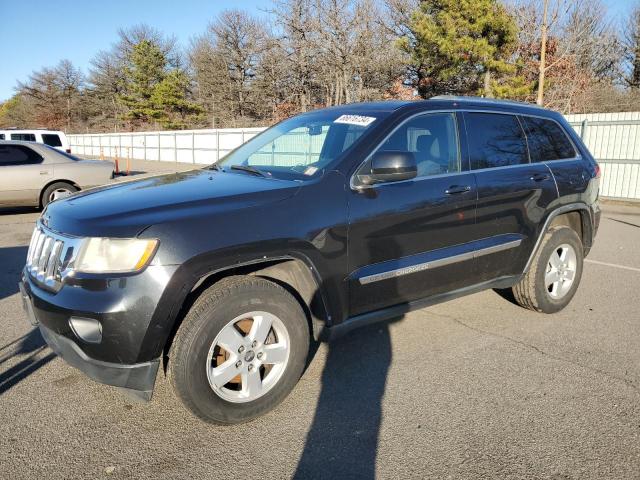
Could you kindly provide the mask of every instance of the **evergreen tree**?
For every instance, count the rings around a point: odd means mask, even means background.
[[[509,62],[517,43],[517,26],[503,6],[495,0],[424,0],[413,14],[408,26],[408,33],[398,41],[400,48],[410,56],[413,78],[419,93],[424,98],[439,94],[464,94],[480,92],[487,96],[494,96],[494,88],[501,85],[500,94],[508,94],[509,84],[500,85],[503,77],[516,74],[516,66]],[[520,83],[516,80],[514,88]]]
[[[190,80],[187,74],[183,71],[178,69],[174,69],[167,74],[161,82],[156,85],[150,99],[154,109],[154,117],[161,123],[163,127],[171,129],[180,129],[185,128],[205,110],[196,103],[189,100],[187,96],[190,84]]]
[[[165,55],[157,44],[145,39],[136,44],[132,48],[128,59],[129,63],[124,70],[124,92],[120,97],[120,101],[127,108],[126,117],[136,123],[145,123],[162,116],[162,110],[158,109],[152,98],[156,86],[163,81],[166,75],[167,60]]]

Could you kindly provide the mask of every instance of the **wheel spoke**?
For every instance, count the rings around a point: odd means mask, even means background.
[[[236,359],[232,357],[226,361],[222,364],[212,370],[212,379],[215,385],[220,388],[227,384],[230,380],[237,376],[239,372],[235,365]]]
[[[272,321],[269,315],[257,315],[253,317],[253,323],[250,331],[248,335],[251,340],[255,340],[260,343],[264,344],[272,325]]]
[[[559,270],[552,269],[552,270],[546,273],[545,276],[545,286],[549,287],[550,285],[555,283],[559,281],[560,279],[560,275],[558,271]]]
[[[264,364],[278,364],[283,363],[287,360],[287,356],[288,350],[287,346],[281,343],[275,344],[265,345],[263,350],[265,355]]]
[[[262,389],[262,381],[260,375],[259,369],[255,369],[250,372],[243,373],[241,378],[242,380],[242,388],[243,392],[246,396],[253,397],[259,395]]]
[[[565,272],[566,277],[566,281],[570,281],[569,282],[573,281],[573,280],[575,276],[575,272],[574,270],[566,269]]]
[[[233,325],[227,325],[221,332],[218,338],[218,344],[226,350],[231,353],[235,354],[243,343],[243,338],[237,331]]]
[[[549,262],[551,265],[553,269],[557,269],[562,265],[562,261],[557,251],[557,249],[551,256],[549,260]]]

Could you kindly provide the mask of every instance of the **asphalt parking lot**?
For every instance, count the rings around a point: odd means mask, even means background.
[[[585,266],[581,287],[569,307],[553,317],[529,312],[490,291],[411,313],[402,319],[356,331],[330,345],[322,344],[297,388],[281,406],[263,418],[242,426],[220,427],[203,424],[184,410],[165,381],[160,381],[151,404],[133,403],[114,389],[95,383],[54,356],[26,320],[16,286],[37,212],[28,209],[0,211],[0,424],[0,478],[291,478],[493,478],[604,479],[640,478],[640,207],[606,206],[596,244]]]

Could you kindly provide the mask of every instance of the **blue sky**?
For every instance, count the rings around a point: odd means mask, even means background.
[[[146,23],[170,35],[175,35],[182,46],[186,46],[192,37],[202,33],[211,19],[220,11],[226,8],[240,7],[258,14],[272,5],[270,0],[217,1],[211,0],[112,0],[108,1],[32,0],[19,6],[15,2],[10,6],[8,0],[0,0],[2,11],[0,31],[0,45],[4,46],[3,59],[0,65],[0,102],[12,96],[18,80],[26,80],[31,72],[46,66],[53,66],[66,57],[86,72],[91,58],[100,50],[106,50],[116,41],[118,28]],[[605,0],[611,14],[621,20],[630,9],[633,2],[629,0]]]

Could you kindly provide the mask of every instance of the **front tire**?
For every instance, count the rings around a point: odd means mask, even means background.
[[[511,289],[517,303],[525,308],[544,313],[555,313],[566,307],[573,297],[580,283],[583,267],[584,256],[582,243],[579,236],[573,229],[563,226],[558,226],[550,229],[545,235],[541,245],[533,260],[529,270],[521,281]]]
[[[203,292],[187,314],[175,337],[169,356],[169,373],[174,390],[185,406],[198,417],[210,423],[231,424],[246,422],[266,413],[277,406],[293,389],[304,370],[309,350],[309,329],[306,315],[297,300],[279,285],[261,278],[249,276],[233,276],[221,280]]]

